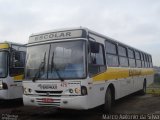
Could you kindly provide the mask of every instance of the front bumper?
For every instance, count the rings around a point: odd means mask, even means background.
[[[23,101],[24,105],[29,106],[49,106],[62,108],[71,109],[75,109],[80,110],[85,109],[89,109],[89,105],[88,103],[87,96],[69,96],[53,97],[41,96],[27,95],[23,95]],[[43,99],[53,99],[53,101],[47,102],[48,103],[44,102],[43,103]]]
[[[0,90],[0,99],[4,100],[8,99],[8,90],[2,90],[4,89]]]

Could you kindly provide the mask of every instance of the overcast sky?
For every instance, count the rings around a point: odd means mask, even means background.
[[[130,45],[139,49],[147,52],[152,54],[153,58],[154,65],[160,66],[160,0],[0,0],[0,42],[5,41],[9,41],[23,43],[27,43],[30,34],[54,29],[76,27],[83,26],[100,33]]]

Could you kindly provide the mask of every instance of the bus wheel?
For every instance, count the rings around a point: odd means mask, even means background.
[[[140,95],[145,95],[146,93],[146,81],[144,79],[143,87],[141,91],[140,89]]]
[[[105,99],[104,110],[105,113],[109,113],[111,111],[112,103],[112,95],[111,90],[112,89],[108,88],[105,95]]]

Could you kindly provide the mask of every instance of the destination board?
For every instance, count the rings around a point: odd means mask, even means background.
[[[42,34],[31,36],[30,35],[29,43],[40,42],[48,40],[64,39],[73,38],[83,37],[82,36],[83,31],[81,30],[69,30],[65,31],[61,31],[53,32]]]

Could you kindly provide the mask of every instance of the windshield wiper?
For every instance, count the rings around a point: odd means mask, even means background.
[[[32,80],[34,82],[40,77],[40,73],[42,69],[44,72],[45,68],[46,58],[46,53],[45,51],[44,57],[42,62],[40,63],[39,68]]]
[[[62,78],[59,72],[59,71],[56,67],[54,63],[54,52],[53,52],[51,60],[51,74],[53,72],[53,68],[54,69],[58,77],[61,81],[64,81],[64,78]]]

